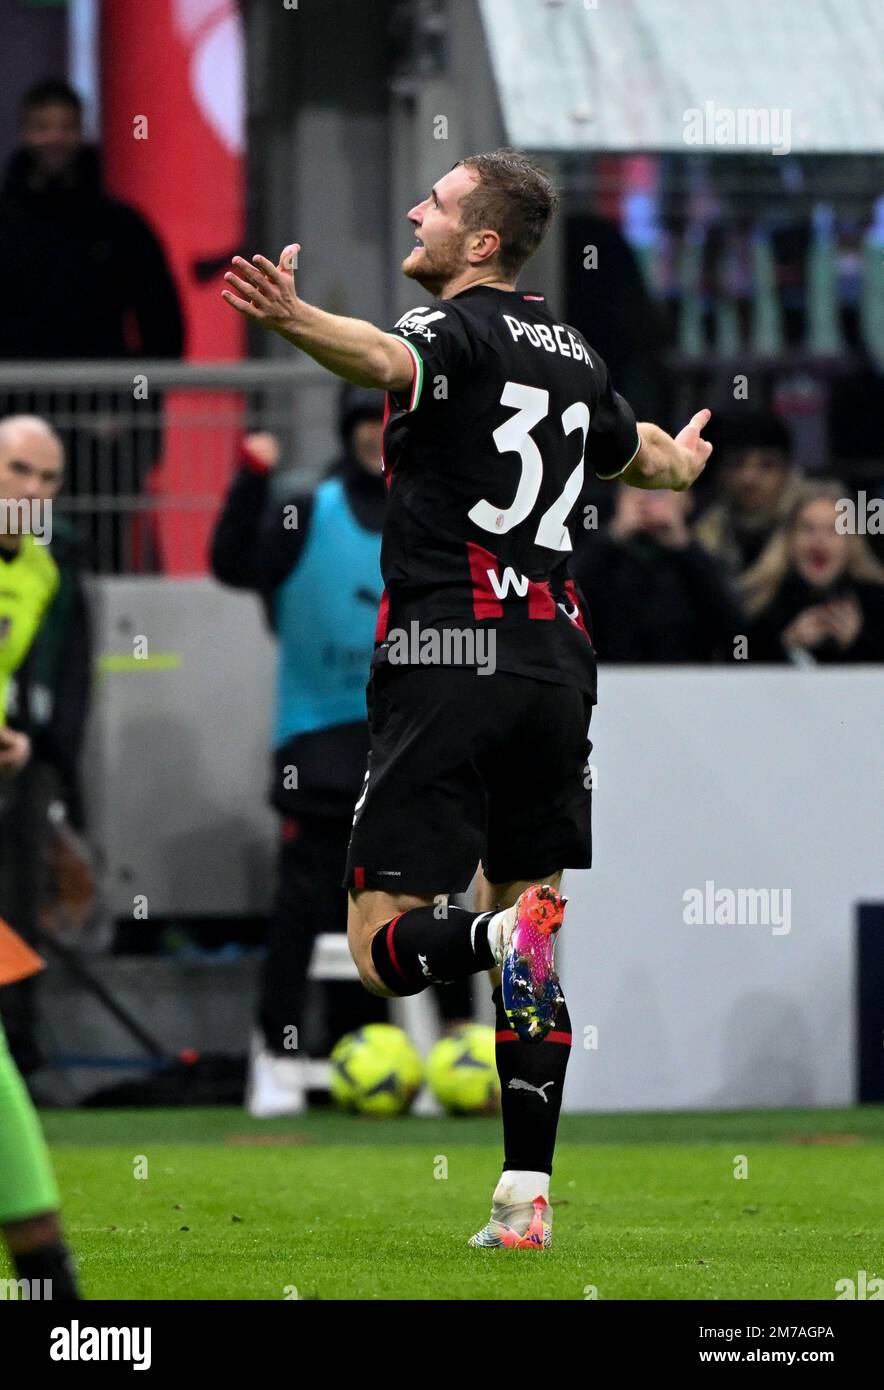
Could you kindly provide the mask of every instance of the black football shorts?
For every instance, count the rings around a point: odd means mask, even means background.
[[[539,879],[563,868],[587,868],[591,865],[590,697],[579,689],[499,671],[485,677],[467,667],[384,667],[375,668],[367,688],[371,742],[367,773],[356,807],[343,886],[427,895],[464,892],[481,862],[491,883]]]

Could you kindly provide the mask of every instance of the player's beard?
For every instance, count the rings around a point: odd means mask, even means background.
[[[439,296],[445,285],[457,278],[465,268],[463,233],[453,232],[439,245],[431,251],[425,247],[412,252],[402,263],[402,271],[409,278],[413,279],[435,297]]]

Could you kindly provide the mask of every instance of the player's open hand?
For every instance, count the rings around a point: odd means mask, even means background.
[[[233,270],[226,273],[224,279],[233,288],[222,291],[222,298],[233,308],[265,329],[285,336],[297,328],[299,303],[294,276],[300,245],[294,244],[285,248],[277,266],[264,256],[255,255],[250,262],[238,256],[232,259]]]

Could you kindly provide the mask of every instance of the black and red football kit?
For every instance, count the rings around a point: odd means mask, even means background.
[[[568,571],[574,536],[583,523],[582,497],[585,468],[606,479],[622,474],[641,444],[633,412],[611,386],[605,365],[577,331],[556,321],[542,295],[479,286],[411,310],[391,329],[410,349],[415,365],[412,387],[404,396],[389,396],[383,456],[389,491],[381,557],[384,591],[368,695],[373,742],[365,784],[356,811],[345,880],[348,886],[427,894],[463,891],[481,860],[492,883],[535,877],[591,862],[587,727],[596,692],[595,659],[582,599]],[[470,655],[471,641],[441,642],[453,632],[475,638],[479,659],[454,663],[438,653]]]

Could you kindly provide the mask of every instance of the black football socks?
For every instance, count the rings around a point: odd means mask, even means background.
[[[431,984],[449,983],[494,967],[496,963],[488,939],[487,925],[495,911],[478,913],[442,903],[437,905],[412,908],[400,914],[376,932],[371,942],[371,956],[376,971],[384,985],[399,997],[420,993]]]
[[[536,1173],[551,1173],[564,1081],[572,1043],[571,1024],[566,1004],[561,1004],[555,1027],[542,1041],[523,1042],[512,1029],[503,1008],[501,987],[497,986],[492,995],[496,1011],[496,1062],[501,1084],[501,1102],[504,1137],[504,1170],[523,1170]]]
[[[57,1301],[72,1301],[79,1300],[74,1263],[70,1252],[63,1239],[25,1252],[16,1254],[12,1256],[18,1278],[35,1284],[43,1280],[44,1297]]]

